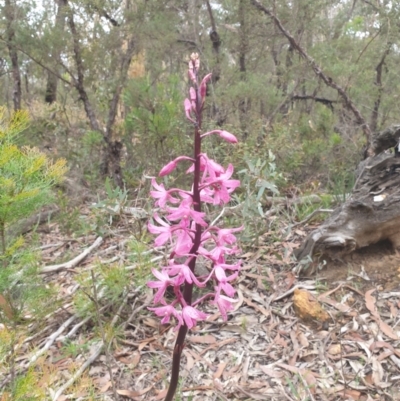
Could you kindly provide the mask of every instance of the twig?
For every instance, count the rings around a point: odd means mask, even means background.
[[[101,340],[99,347],[95,351],[90,358],[87,359],[69,380],[55,392],[52,396],[52,401],[57,401],[57,400],[69,386],[71,386],[81,375],[99,356],[101,354],[102,348],[106,346],[105,340]],[[111,322],[111,327],[114,327],[118,319],[121,314],[122,310],[127,304],[129,298],[127,293],[125,297],[118,310]],[[111,343],[112,338],[109,342]],[[97,295],[100,296],[100,294]]]
[[[97,292],[95,275],[92,268],[91,273],[93,295],[93,299],[95,307],[96,316],[100,331],[102,339],[103,344],[107,343],[106,335],[103,323],[100,314],[99,301]],[[113,374],[111,364],[111,356],[109,351],[109,347],[105,347],[106,365],[110,379],[112,390],[114,396],[114,400],[117,401],[119,398],[117,393]]]
[[[304,285],[296,285],[289,290],[282,294],[276,298],[273,299],[272,298],[270,302],[275,302],[280,300],[288,296],[293,293],[296,289],[300,289],[313,290],[315,289],[315,286],[313,285],[308,286]]]
[[[320,213],[331,213],[335,210],[331,209],[316,209],[309,215],[304,219],[303,220],[292,225],[291,226],[292,228],[304,224],[310,220],[316,215]]]
[[[63,393],[66,389],[74,383],[76,379],[80,377],[85,370],[100,356],[104,344],[102,340],[99,345],[94,352],[81,366],[70,379],[55,392],[52,396],[52,401],[57,401],[58,399]]]
[[[36,248],[33,249],[35,250],[44,250],[50,248],[60,247],[60,246],[64,245],[64,242],[58,242],[60,243],[48,244],[44,245]]]
[[[139,308],[134,309],[126,322],[123,323],[122,327],[124,330],[133,319],[140,310],[144,309],[150,305],[151,304],[150,300],[149,302],[146,302],[138,307]]]
[[[80,254],[73,259],[67,262],[61,264],[55,265],[46,266],[42,267],[39,273],[51,273],[56,272],[60,270],[73,268],[74,267],[84,259],[95,249],[100,246],[103,241],[103,237],[98,237],[94,243]]]
[[[343,101],[344,105],[353,113],[357,123],[362,129],[366,138],[368,154],[370,156],[374,155],[373,149],[371,149],[372,133],[369,125],[360,111],[355,105],[344,88],[342,88],[334,79],[327,75],[317,63],[305,50],[300,44],[284,26],[280,20],[274,12],[266,7],[257,0],[251,0],[251,2],[257,9],[270,17],[276,26],[287,39],[293,49],[295,49],[301,57],[305,59],[317,77],[321,79],[327,86],[335,89]]]
[[[77,315],[72,315],[69,319],[62,324],[57,331],[56,331],[51,335],[49,337],[47,341],[43,347],[31,357],[26,368],[28,367],[38,359],[44,352],[48,350],[60,334],[77,318]]]

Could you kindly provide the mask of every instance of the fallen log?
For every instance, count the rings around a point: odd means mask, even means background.
[[[356,170],[357,179],[350,197],[340,206],[331,215],[319,228],[311,232],[299,249],[295,250],[295,255],[298,260],[319,255],[325,255],[333,259],[339,259],[357,249],[368,246],[383,240],[388,240],[392,243],[394,250],[400,250],[400,155],[397,149],[394,153],[392,148],[398,147],[400,136],[400,124],[389,128],[375,135],[372,144],[375,156],[371,156],[361,162]]]

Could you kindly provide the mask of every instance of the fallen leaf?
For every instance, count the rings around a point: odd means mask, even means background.
[[[266,366],[259,366],[260,370],[261,370],[270,377],[275,378],[281,378],[285,376],[285,373],[281,371],[276,370],[269,368]]]
[[[136,391],[128,390],[118,390],[117,388],[116,392],[120,395],[122,395],[129,398],[134,399],[135,399],[140,396],[140,393]]]
[[[163,389],[165,390],[161,390],[155,398],[155,401],[162,400],[164,399],[167,393],[168,389]]]
[[[0,295],[0,309],[2,309],[4,313],[7,317],[8,319],[12,319],[14,315],[11,307],[9,303],[6,299],[1,293]]]
[[[332,344],[328,349],[328,353],[332,355],[336,355],[341,354],[342,350],[341,349],[341,345],[339,344]]]
[[[226,362],[223,362],[218,365],[217,370],[213,375],[213,378],[216,379],[220,378],[227,364]]]
[[[198,343],[203,344],[215,344],[216,342],[216,340],[214,336],[210,335],[205,335],[203,336],[190,336],[189,339],[190,342]]]
[[[136,398],[141,396],[146,393],[152,389],[154,385],[152,385],[140,391],[128,390],[116,390],[119,395],[122,395],[132,399],[136,399]]]

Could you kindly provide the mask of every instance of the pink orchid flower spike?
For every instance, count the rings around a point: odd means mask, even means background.
[[[183,103],[186,119],[192,123],[194,157],[179,156],[165,165],[159,172],[160,177],[166,176],[175,172],[180,162],[189,161],[190,165],[185,172],[192,175],[192,180],[188,190],[176,188],[167,188],[153,178],[150,194],[159,209],[148,224],[148,231],[156,236],[154,243],[156,247],[166,247],[168,262],[163,264],[160,269],[151,269],[155,279],[148,282],[148,287],[153,290],[155,307],[150,308],[161,320],[161,324],[174,324],[178,333],[175,344],[170,383],[165,401],[172,401],[178,384],[181,356],[187,331],[194,328],[198,323],[206,320],[208,315],[200,309],[204,303],[209,301],[217,307],[223,319],[227,320],[227,313],[233,309],[235,290],[234,285],[241,268],[240,261],[236,263],[231,261],[239,251],[235,234],[243,228],[223,228],[210,225],[210,219],[202,209],[204,203],[217,206],[229,203],[232,192],[240,185],[238,180],[232,178],[234,170],[231,163],[225,168],[200,151],[202,142],[207,136],[214,134],[231,144],[237,143],[237,138],[232,134],[222,129],[214,130],[202,134],[202,115],[207,93],[207,85],[213,75],[207,74],[202,80],[199,76],[200,62],[198,54],[194,53],[190,56],[188,72],[190,86],[188,96]],[[201,264],[205,266],[207,274],[197,272],[196,264]],[[197,299],[192,300],[194,293]]]

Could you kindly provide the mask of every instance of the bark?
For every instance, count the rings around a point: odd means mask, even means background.
[[[84,105],[84,108],[90,124],[92,130],[97,131],[103,133],[85,88],[84,81],[84,67],[82,59],[82,54],[80,45],[79,41],[79,37],[74,20],[73,13],[69,7],[68,12],[68,22],[71,32],[73,40],[73,46],[74,58],[76,66],[77,72],[77,79],[73,78],[74,85],[79,94],[80,98]]]
[[[10,1],[11,0],[5,0],[5,5],[4,9],[7,22],[6,29],[6,40],[12,67],[13,89],[13,94],[12,94],[14,109],[16,111],[21,109],[21,100],[22,96],[21,85],[21,77],[17,49],[15,43],[15,28],[14,30],[15,15],[14,17],[15,10]]]
[[[370,126],[372,131],[374,132],[377,130],[378,124],[379,109],[383,90],[382,81],[382,70],[385,63],[385,60],[390,51],[391,47],[391,43],[388,43],[387,47],[381,58],[381,59],[376,68],[376,75],[375,84],[378,90],[377,98],[374,103],[374,106],[372,112],[371,118],[371,122]]]
[[[312,100],[318,103],[320,103],[324,105],[330,109],[333,113],[334,108],[333,105],[338,101],[316,96],[316,94],[310,95],[301,95],[293,94],[291,97],[292,100]]]
[[[220,74],[221,70],[220,65],[220,48],[221,42],[220,37],[218,33],[216,25],[211,6],[209,0],[206,0],[206,4],[210,20],[211,28],[209,35],[213,47],[213,51],[215,56],[215,62],[214,66],[212,70],[212,78],[214,84],[220,79]]]
[[[369,125],[364,117],[352,101],[345,90],[330,77],[326,75],[319,65],[308,54],[287,29],[283,25],[279,18],[269,9],[264,6],[257,0],[251,0],[251,3],[259,10],[270,17],[282,33],[288,40],[290,45],[300,56],[306,60],[316,76],[322,80],[327,86],[335,89],[342,100],[345,107],[351,111],[355,118],[356,122],[362,129],[367,142],[367,156],[374,156],[372,149],[370,146],[372,138],[372,132]]]
[[[245,6],[246,0],[239,0],[239,21],[240,25],[239,36],[239,62],[240,80],[246,81],[246,59],[248,48],[247,25],[246,7]],[[248,134],[247,130],[248,126],[247,121],[247,114],[249,110],[249,99],[244,97],[239,100],[239,106],[238,104],[241,129],[243,136],[243,140],[246,140]]]
[[[121,165],[121,156],[123,145],[119,140],[113,138],[113,128],[115,124],[121,92],[127,80],[129,67],[135,50],[135,43],[132,38],[127,41],[127,50],[121,55],[119,71],[116,71],[118,79],[109,106],[109,110],[104,131],[101,127],[85,87],[84,78],[84,68],[81,49],[79,39],[79,34],[77,31],[73,16],[72,10],[68,9],[68,22],[73,38],[73,48],[74,56],[77,72],[77,78],[72,77],[73,84],[79,94],[84,106],[92,130],[97,131],[101,133],[105,141],[104,152],[104,156],[102,168],[102,173],[111,175],[116,185],[123,188],[123,175]]]
[[[113,140],[113,129],[116,119],[121,92],[127,80],[129,67],[135,50],[135,41],[131,38],[128,43],[127,49],[121,60],[121,68],[119,74],[119,80],[115,89],[113,97],[110,103],[108,118],[106,126],[105,138],[108,148],[105,154],[105,159],[103,165],[105,169],[104,173],[111,173],[115,183],[122,188],[123,186],[123,176],[120,162],[123,145],[119,140]]]
[[[54,0],[57,5],[57,11],[54,29],[54,35],[61,38],[65,28],[65,8],[67,4],[67,0]],[[55,74],[51,71],[47,70],[47,81],[45,98],[45,102],[50,104],[56,101],[57,99],[58,74]],[[52,59],[55,64],[53,70],[57,70],[57,66],[60,62],[61,48],[57,46],[53,46],[52,53]]]
[[[357,179],[351,195],[345,203],[336,209],[330,218],[317,229],[310,234],[302,245],[295,253],[296,257],[300,260],[308,256],[312,257],[318,254],[326,255],[334,259],[339,259],[357,249],[388,239],[393,245],[394,249],[400,250],[400,161],[398,151],[388,153],[387,149],[398,146],[400,138],[400,124],[389,128],[374,136],[371,145],[374,155],[359,163]]]

